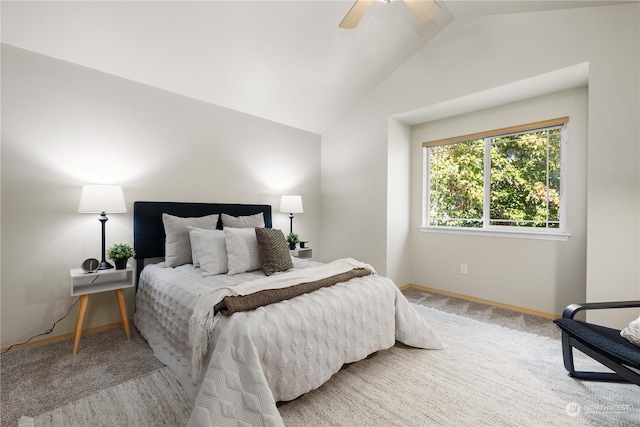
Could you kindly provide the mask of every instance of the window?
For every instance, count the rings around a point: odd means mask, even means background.
[[[566,125],[568,117],[438,141],[423,143],[425,170],[425,209],[423,226],[432,228],[502,231],[516,231],[562,233],[565,229],[562,201],[563,196],[562,165],[563,148],[566,144]]]

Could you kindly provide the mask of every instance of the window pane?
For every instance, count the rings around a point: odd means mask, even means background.
[[[483,140],[473,140],[450,145],[437,146],[429,148],[430,163],[429,192],[430,211],[429,216],[429,224],[436,226],[482,227],[484,189]]]
[[[561,129],[554,129],[549,131],[549,191],[548,195],[549,203],[549,222],[548,226],[551,228],[560,228],[560,182],[561,176],[560,172],[561,160],[560,154],[561,148]]]
[[[559,227],[560,130],[553,129],[494,138],[491,141],[491,175],[490,225],[499,225],[529,227]]]
[[[533,129],[529,131],[437,146],[424,145],[429,168],[428,185],[428,205],[427,226],[468,227],[514,227],[564,229],[561,225],[560,197],[561,183],[561,153],[564,124],[556,127]]]

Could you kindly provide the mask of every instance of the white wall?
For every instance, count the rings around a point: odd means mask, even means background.
[[[389,135],[398,134],[387,126],[389,117],[515,82],[578,64],[589,63],[588,186],[586,299],[591,300],[640,299],[640,237],[640,127],[640,59],[640,4],[460,19],[450,24],[322,136],[322,200],[331,202],[322,206],[322,238],[323,254],[338,251],[372,262],[378,270],[394,272],[400,260],[388,257],[387,246],[388,230],[403,228],[386,220],[401,221],[402,215],[388,217],[388,185],[407,171],[397,161],[388,158]],[[498,301],[507,299],[514,305],[529,307],[534,289],[524,289],[516,294],[496,297]],[[431,283],[431,274],[421,272],[415,260],[410,267],[417,284]],[[629,321],[599,313],[592,316],[594,321],[606,316],[613,322]],[[480,264],[483,259],[470,256],[467,264]],[[409,233],[417,233],[418,222],[409,225]],[[468,237],[464,243],[473,246],[477,237]],[[519,271],[514,268],[512,282],[518,282]],[[359,239],[351,239],[350,229],[356,229]],[[419,254],[419,248],[410,245],[409,250]],[[539,245],[534,241],[525,241],[521,244]],[[397,206],[408,212],[409,206]],[[392,190],[410,192],[409,188]],[[437,269],[451,266],[433,266]]]
[[[20,342],[51,327],[54,321],[63,316],[74,299],[70,298],[69,269],[79,267],[82,259],[100,256],[100,225],[97,215],[77,214],[81,185],[88,183],[110,183],[123,185],[128,214],[111,214],[107,223],[107,248],[114,243],[132,243],[132,207],[135,200],[253,203],[273,204],[275,227],[288,231],[288,214],[277,212],[281,194],[303,194],[305,213],[296,215],[294,227],[299,234],[319,250],[320,136],[244,114],[173,94],[68,63],[4,45],[2,49],[2,122],[1,182],[2,198],[1,221],[1,317],[2,347]],[[115,296],[108,293],[91,296],[85,328],[117,322],[119,318]],[[52,336],[71,332],[75,318],[76,309],[57,326]],[[126,293],[129,316],[134,311],[132,290]]]
[[[389,139],[388,146],[388,171],[393,173],[388,173],[387,210],[388,225],[387,230],[387,267],[386,274],[394,279],[398,284],[404,284],[412,282],[412,249],[409,241],[412,222],[409,209],[413,195],[405,189],[411,188],[411,167],[410,169],[412,151],[410,142],[412,133],[410,127],[393,119],[389,119],[388,128]]]
[[[563,206],[567,216],[567,231],[571,236],[568,241],[535,240],[504,237],[474,236],[456,234],[422,233],[411,227],[410,236],[412,275],[411,282],[434,288],[518,306],[527,301],[527,308],[547,313],[558,313],[571,302],[584,301],[586,296],[586,267],[587,145],[587,87],[574,89],[436,121],[416,126],[412,129],[411,160],[411,224],[421,224],[423,183],[422,162],[422,142],[527,123],[568,116],[568,145],[564,149],[565,161],[563,184],[566,190]],[[460,274],[460,267],[463,263],[468,265],[468,275]]]

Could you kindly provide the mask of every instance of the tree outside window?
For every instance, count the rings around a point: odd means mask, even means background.
[[[509,227],[555,230],[562,229],[561,218],[561,148],[563,144],[565,124],[562,125],[489,136],[450,143],[430,145],[425,142],[427,177],[427,227],[439,227],[504,228]]]

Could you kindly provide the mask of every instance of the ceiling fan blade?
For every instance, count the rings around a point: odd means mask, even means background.
[[[417,18],[424,23],[432,19],[441,9],[439,5],[433,0],[404,0],[406,4]]]
[[[347,29],[352,29],[356,27],[367,10],[371,4],[373,0],[357,0],[339,25],[340,28]]]

